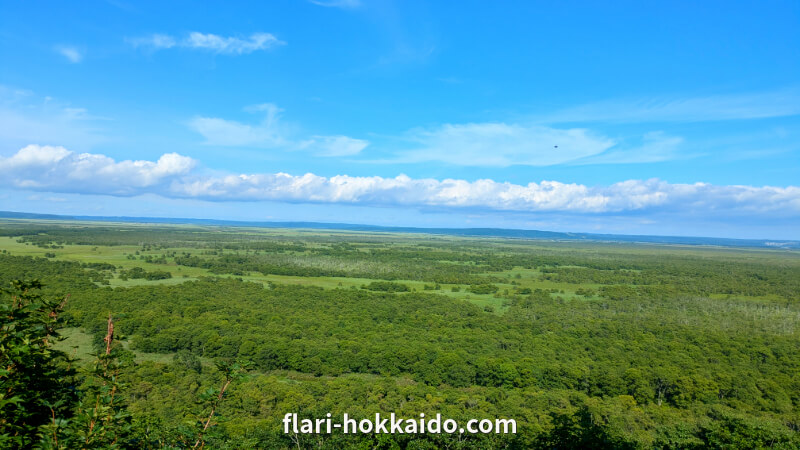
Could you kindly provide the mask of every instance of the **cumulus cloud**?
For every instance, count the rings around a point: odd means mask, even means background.
[[[78,154],[59,146],[50,146],[28,145],[9,158],[0,158],[0,172],[9,185],[19,188],[40,191],[75,193],[90,193],[126,196],[159,191],[164,182],[174,180],[176,176],[188,174],[195,165],[195,161],[191,158],[172,153],[163,154],[156,162],[139,160],[135,161],[127,160],[118,162],[107,156],[100,154],[82,153]]]
[[[343,175],[326,177],[313,174],[293,175],[285,173],[208,176],[193,171],[197,161],[174,153],[163,154],[157,161],[116,161],[102,154],[77,154],[62,147],[28,145],[9,158],[0,158],[0,172],[10,187],[35,191],[129,196],[149,193],[171,198],[196,199],[216,201],[274,201],[283,202],[349,204],[371,206],[399,206],[419,208],[465,209],[530,213],[617,214],[648,212],[737,216],[759,214],[778,217],[800,217],[800,187],[719,186],[705,183],[673,184],[660,180],[629,180],[606,186],[595,186],[547,181],[516,184],[485,179],[472,181],[453,179],[413,179],[404,175],[393,177],[362,177]]]
[[[450,179],[412,179],[403,175],[394,178],[338,176],[324,177],[308,173],[301,176],[279,173],[275,174],[236,175],[183,181],[172,185],[172,195],[213,200],[263,200],[424,207],[467,208],[524,212],[599,213],[618,213],[649,210],[752,212],[784,211],[795,215],[800,214],[800,187],[785,187],[716,186],[703,183],[689,184],[671,184],[658,180],[630,180],[603,187],[590,187],[580,184],[545,181],[520,185],[486,179],[473,181]]]
[[[248,38],[228,37],[208,33],[190,32],[186,37],[178,38],[164,34],[155,34],[126,40],[134,46],[156,50],[161,49],[184,48],[204,50],[219,54],[228,54],[237,55],[246,54],[261,50],[266,50],[286,44],[270,33],[253,33]]]
[[[390,162],[414,162],[437,161],[457,165],[502,167],[518,165],[545,166],[559,164],[602,153],[616,143],[610,139],[580,128],[560,129],[537,125],[505,124],[507,123],[491,123],[447,124],[431,129],[417,129],[408,133],[409,139],[417,143],[419,148],[405,152],[399,159]]]
[[[73,63],[77,63],[81,62],[83,58],[83,54],[78,48],[71,46],[57,46],[55,50],[70,62]]]

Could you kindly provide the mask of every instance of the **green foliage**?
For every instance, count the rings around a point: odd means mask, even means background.
[[[147,271],[139,267],[134,267],[128,270],[123,270],[119,271],[119,278],[123,280],[132,279],[161,280],[172,278],[171,272],[161,270]]]
[[[408,286],[404,284],[400,283],[383,281],[375,281],[361,287],[370,291],[389,292],[409,292],[410,290]]]
[[[112,318],[109,314],[107,325],[107,333],[104,339],[105,347],[96,352],[96,359],[88,370],[89,379],[84,383],[77,414],[70,427],[60,431],[65,435],[61,440],[65,448],[111,448],[126,445],[131,437],[131,417],[126,408],[124,394],[125,386],[120,379],[121,373],[132,364],[132,354],[116,344]]]
[[[497,286],[490,284],[483,283],[485,284],[473,285],[469,286],[468,291],[477,294],[491,294],[496,293],[499,289]]]
[[[87,377],[80,389],[76,389],[78,382],[72,363],[63,352],[53,349],[53,345],[59,338],[58,330],[64,323],[58,318],[66,300],[56,301],[46,300],[39,292],[43,285],[38,281],[14,281],[11,289],[2,291],[8,295],[0,305],[0,422],[0,445],[4,448],[133,448],[152,441],[148,433],[141,430],[141,422],[134,427],[123,393],[126,386],[122,379],[123,372],[132,367],[133,354],[117,344],[112,317],[108,317],[105,337],[93,363],[84,373]],[[218,410],[225,394],[233,381],[241,379],[249,363],[232,363],[218,362],[217,369],[223,379],[220,389],[208,388],[199,395],[205,417],[195,423],[194,448],[203,448],[208,439],[217,436]],[[161,446],[187,441],[178,431],[170,440],[155,440]],[[184,355],[175,361],[193,367],[196,358]]]
[[[49,299],[39,293],[42,285],[38,280],[25,281],[13,280],[10,289],[3,289],[4,297],[0,307],[0,448],[20,448],[33,446],[45,426],[57,419],[66,421],[71,416],[78,399],[74,392],[75,382],[75,371],[70,367],[67,355],[51,347],[60,338],[57,331],[63,322],[59,315],[66,302],[65,298]]]
[[[194,444],[193,448],[204,448],[208,439],[214,439],[224,442],[224,436],[216,432],[219,418],[219,409],[228,389],[233,381],[242,379],[250,364],[246,362],[239,361],[235,362],[227,362],[221,361],[216,364],[218,372],[221,374],[222,378],[221,384],[219,388],[210,387],[200,393],[199,399],[204,405],[204,412],[208,411],[195,424],[197,431],[197,438]]]
[[[187,350],[182,349],[177,352],[173,358],[173,363],[180,366],[184,367],[197,373],[202,373],[202,364],[200,358],[193,354]]]
[[[798,448],[800,423],[800,258],[796,252],[625,246],[375,235],[189,227],[94,227],[86,229],[41,225],[28,229],[0,225],[0,233],[31,243],[29,254],[42,255],[54,245],[64,247],[54,259],[0,254],[0,279],[41,277],[49,282],[42,295],[66,291],[74,293],[62,317],[92,336],[106,336],[108,311],[114,311],[118,330],[126,336],[140,363],[134,365],[122,344],[112,349],[104,366],[102,350],[83,382],[72,378],[73,401],[53,419],[42,408],[33,437],[56,433],[59,446],[97,446],[247,448]],[[457,419],[506,417],[518,420],[517,436],[364,436],[283,434],[280,418],[289,411],[310,419],[332,414],[368,417],[391,410],[407,417],[439,413]],[[191,281],[164,279],[132,287],[100,287],[104,280],[160,272],[191,276]],[[209,359],[253,360],[253,372],[233,378],[227,367],[210,365]],[[114,248],[118,246],[118,268],[92,256]],[[65,261],[70,254],[81,262]]]

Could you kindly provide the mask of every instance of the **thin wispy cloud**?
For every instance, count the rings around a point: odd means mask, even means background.
[[[56,51],[68,61],[73,64],[80,63],[83,59],[83,52],[76,47],[70,46],[60,45],[55,48]]]
[[[302,203],[325,203],[370,206],[400,206],[422,208],[470,209],[532,213],[538,212],[580,214],[660,213],[740,216],[744,214],[759,214],[765,217],[800,217],[800,186],[722,186],[705,183],[674,184],[659,180],[629,180],[606,186],[587,186],[582,184],[547,181],[516,184],[485,179],[473,181],[454,179],[416,179],[403,175],[392,178],[341,175],[326,177],[313,174],[295,175],[284,173],[254,174],[204,175],[193,170],[198,163],[194,159],[174,153],[163,154],[157,161],[118,161],[101,154],[78,154],[61,147],[28,145],[9,158],[0,158],[0,172],[10,187],[31,191],[126,196],[154,194],[169,198],[227,201],[272,201]]]
[[[178,38],[165,34],[154,34],[142,37],[126,39],[133,47],[155,50],[179,48],[202,50],[218,54],[239,55],[268,50],[278,46],[285,45],[285,42],[280,40],[271,33],[254,33],[245,38],[229,36],[227,37],[208,33],[192,32],[182,38]]]
[[[770,92],[692,97],[662,97],[610,100],[582,105],[543,115],[536,119],[543,123],[574,123],[597,122],[623,123],[664,122],[691,122],[758,119],[800,115],[800,88],[789,88]]]
[[[433,161],[462,166],[495,167],[505,167],[513,165],[547,166],[565,163],[589,156],[599,154],[615,145],[614,140],[581,128],[561,129],[535,125],[510,124],[499,122],[487,123],[447,124],[430,129],[417,129],[409,131],[405,138],[413,143],[412,149],[401,152],[396,158],[383,161],[389,163],[417,163]]]
[[[198,116],[191,119],[187,124],[191,129],[203,136],[207,145],[243,147],[275,148],[287,145],[289,141],[287,137],[293,133],[292,126],[280,120],[281,109],[273,104],[262,104],[245,108],[249,112],[264,112],[264,117],[260,122],[252,123],[246,123],[214,117],[208,117]]]
[[[357,8],[361,6],[361,0],[309,0],[310,3],[320,6],[327,7],[339,8],[344,9],[352,9]]]
[[[684,139],[659,132],[646,133],[643,137],[633,137],[622,143],[586,128],[558,128],[536,125],[509,124],[501,122],[447,124],[427,129],[414,129],[392,139],[403,143],[404,148],[396,151],[395,156],[376,160],[361,159],[361,162],[384,164],[420,164],[434,162],[458,166],[485,167],[535,166],[539,167],[570,164],[607,164],[660,162],[687,157],[679,152]],[[186,123],[191,129],[204,137],[206,145],[307,151],[319,156],[358,156],[371,144],[367,141],[342,135],[315,135],[304,137],[300,126],[282,119],[282,110],[273,104],[262,104],[245,108],[247,112],[264,115],[260,121],[245,122],[215,117],[196,116]]]
[[[264,115],[260,121],[249,123],[214,117],[197,116],[188,121],[188,125],[191,129],[204,137],[206,145],[274,149],[282,149],[292,151],[304,151],[325,157],[353,156],[359,153],[369,145],[368,141],[341,135],[305,135],[300,126],[282,119],[282,111],[276,104],[266,103],[247,107],[246,112]]]
[[[49,97],[43,97],[31,92],[0,86],[0,142],[7,149],[23,146],[31,142],[43,144],[63,144],[74,148],[85,149],[107,140],[103,128],[108,119],[91,114],[84,108],[73,106]]]
[[[365,140],[352,138],[347,136],[337,135],[335,136],[313,136],[312,138],[300,143],[300,149],[310,149],[320,156],[336,157],[351,156],[357,155],[369,145],[369,142]]]
[[[167,49],[175,47],[179,42],[173,37],[169,35],[156,33],[145,37],[132,38],[126,39],[127,42],[135,47],[139,47],[155,49]]]
[[[380,57],[376,63],[376,67],[398,64],[419,64],[427,62],[432,56],[436,54],[437,48],[434,44],[411,45],[404,42],[398,42],[393,50],[389,53]]]
[[[690,157],[681,153],[680,149],[685,140],[678,136],[671,136],[659,131],[646,133],[637,145],[628,145],[624,147],[616,146],[602,153],[575,160],[571,164],[618,164],[651,163],[661,162]]]

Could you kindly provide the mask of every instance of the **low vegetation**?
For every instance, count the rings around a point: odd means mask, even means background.
[[[800,254],[792,251],[533,241],[266,229],[29,222],[0,222],[0,282],[9,289],[3,300],[2,361],[0,409],[0,446],[47,445],[66,448],[118,447],[305,448],[604,448],[798,448],[800,440]],[[288,411],[310,419],[343,414],[364,418],[391,411],[406,417],[439,413],[455,419],[516,418],[517,435],[285,435],[280,421]]]

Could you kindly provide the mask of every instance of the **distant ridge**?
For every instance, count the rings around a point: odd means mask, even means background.
[[[46,214],[26,213],[22,212],[18,212],[0,211],[0,218],[32,219],[38,219],[61,220],[67,220],[74,219],[70,216],[63,216]]]
[[[496,228],[432,228],[398,227],[337,223],[309,222],[272,222],[205,219],[142,217],[110,216],[76,216],[0,211],[0,219],[70,220],[81,221],[136,223],[191,224],[221,226],[275,228],[300,228],[357,231],[432,234],[461,236],[559,240],[564,241],[591,241],[688,245],[700,245],[730,247],[745,247],[791,249],[800,249],[800,241],[784,240],[742,239],[703,237],[596,234]]]

